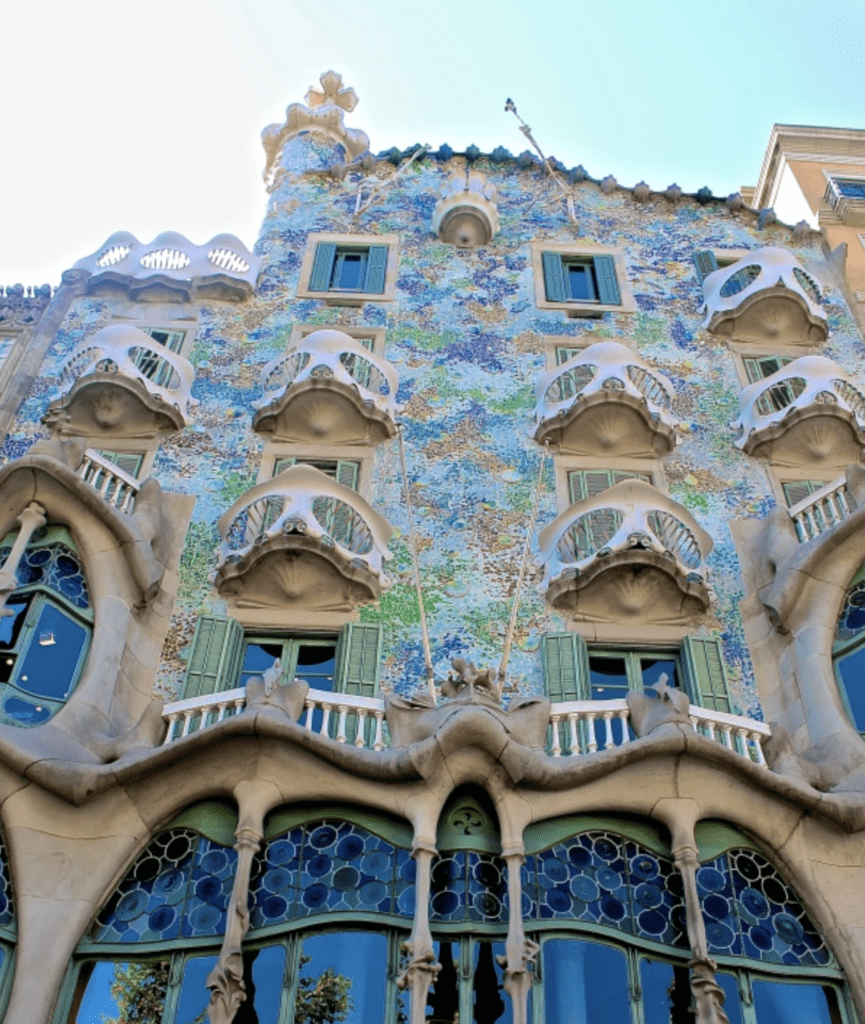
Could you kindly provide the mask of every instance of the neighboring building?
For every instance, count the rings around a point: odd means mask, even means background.
[[[848,300],[861,329],[865,330],[865,130],[806,126],[774,125],[752,202],[759,208],[775,208],[778,212],[804,219],[815,229],[821,229],[829,248],[835,255],[849,287]]]
[[[357,99],[333,73],[264,135],[269,206],[254,255],[230,235],[199,246],[168,232],[148,244],[118,233],[43,296],[5,395],[9,424],[0,476],[0,719],[0,957],[0,1003],[6,1024],[83,1024],[105,1018],[165,1024],[329,1021],[506,1024],[854,1024],[865,1011],[865,703],[860,666],[865,648],[865,350],[838,265],[808,227],[792,229],[736,197],[628,188],[526,153],[395,150],[373,158],[366,135],[344,124]]]

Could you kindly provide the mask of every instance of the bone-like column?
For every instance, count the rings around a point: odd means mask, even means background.
[[[427,996],[441,969],[441,964],[437,962],[429,925],[429,904],[431,863],[437,852],[433,843],[416,838],[412,850],[412,856],[416,863],[416,900],[412,932],[408,941],[402,945],[403,950],[412,959],[396,981],[398,988],[409,991],[410,1001],[410,1024],[425,1024]]]
[[[505,957],[496,958],[505,969],[504,987],[512,1002],[513,1024],[527,1024],[527,1001],[532,982],[530,964],[534,963],[540,948],[535,942],[526,938],[523,926],[521,868],[525,858],[522,851],[503,854],[507,870],[509,905],[509,923]]]

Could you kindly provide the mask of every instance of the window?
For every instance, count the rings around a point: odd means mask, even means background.
[[[262,675],[280,661],[281,679],[286,682],[298,677],[307,682],[311,689],[333,691],[337,643],[337,636],[325,637],[283,637],[246,635],[239,685],[245,687],[250,677]]]
[[[627,281],[623,257],[613,250],[596,251],[589,247],[572,245],[562,246],[549,246],[536,243],[533,247],[533,261],[536,301],[539,308],[564,310],[569,316],[599,316],[605,311],[632,312],[635,306]]]
[[[826,486],[827,481],[821,480],[794,480],[792,481],[782,481],[781,486],[787,506],[791,507],[801,502]]]
[[[651,474],[625,470],[570,470],[567,475],[568,483],[568,491],[570,502],[574,503],[596,495],[623,481],[631,479],[640,480],[650,484],[654,483]]]
[[[186,336],[186,331],[173,330],[161,328],[145,327],[142,330],[161,345],[174,353],[180,353],[184,341]]]
[[[7,614],[0,619],[0,692],[2,696],[1,721],[20,726],[35,726],[50,719],[65,703],[74,689],[85,663],[92,630],[93,614],[86,580],[68,531],[61,527],[44,527],[34,532],[17,568],[17,587],[7,599],[5,607]],[[0,563],[5,562],[11,551],[14,535],[9,535],[0,548]]]
[[[753,383],[770,376],[791,362],[793,357],[774,355],[742,358],[749,383]]]
[[[130,476],[136,479],[139,478],[145,457],[145,453],[141,452],[122,452],[103,449],[95,449],[99,455],[111,462]]]
[[[273,461],[272,478],[294,465],[308,465],[317,469],[338,483],[352,490],[358,490],[360,474],[360,462],[355,460],[321,459],[305,456],[279,456]],[[350,549],[353,534],[356,527],[356,518],[351,508],[343,502],[331,501],[321,501],[321,507],[316,513],[322,526],[328,534],[344,546]],[[272,526],[283,513],[284,505],[283,499],[279,497],[268,498],[263,523],[259,530],[265,530]]]
[[[393,299],[396,273],[396,236],[324,235],[312,233],[308,237],[308,245],[302,268],[298,293],[298,297],[323,298],[336,304],[359,305],[361,301]]]
[[[865,734],[865,566],[858,572],[848,588],[837,624],[833,652],[835,673],[842,699],[852,722],[861,733]]]

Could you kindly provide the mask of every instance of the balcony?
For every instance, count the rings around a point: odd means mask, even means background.
[[[629,729],[629,710],[625,700],[563,702],[551,705],[545,753],[552,758],[569,758],[585,756],[633,742]],[[300,721],[301,727],[342,744],[350,744],[356,748],[377,751],[390,748],[383,699],[309,689]],[[164,745],[170,744],[241,714],[246,708],[245,689],[238,689],[190,698],[166,704],[162,712],[167,728]],[[754,763],[766,765],[762,744],[771,734],[770,726],[750,718],[706,709],[692,704],[688,710],[692,730]]]
[[[776,462],[797,465],[809,463],[843,465],[857,462],[865,441],[865,395],[834,362],[824,357],[806,356],[792,361],[770,376],[749,385],[741,392],[739,417],[730,425],[740,433],[735,444],[747,454],[769,456]]]
[[[674,390],[667,378],[653,370],[629,348],[616,342],[602,342],[593,345],[555,369],[543,375],[537,385],[536,428],[535,439],[541,444],[548,442],[568,453],[644,456],[665,456],[675,447],[676,437],[670,411]]]
[[[707,314],[703,326],[716,335],[731,336],[741,340],[761,342],[782,340],[786,343],[819,344],[825,341],[828,334],[827,320],[822,308],[822,298],[820,286],[787,250],[771,247],[753,251],[734,263],[708,274],[702,283]]]
[[[441,197],[433,211],[432,230],[443,241],[459,248],[471,248],[489,244],[499,227],[496,187],[482,174],[476,170],[457,171],[449,177],[439,190]]]
[[[114,325],[100,330],[73,350],[62,366],[60,377],[60,396],[52,401],[42,421],[61,433],[88,436],[110,434],[114,438],[147,437],[179,430],[187,424],[190,405],[198,404],[190,396],[195,371],[188,361],[165,348],[137,328],[125,325]]]
[[[542,588],[548,601],[557,608],[594,621],[653,623],[680,623],[691,619],[708,609],[710,598],[705,561],[714,544],[685,508],[643,481],[627,480],[571,506],[542,531],[538,540],[545,572]]]
[[[196,246],[178,232],[163,232],[149,244],[141,243],[129,232],[117,232],[97,252],[77,262],[73,268],[88,272],[86,288],[88,293],[120,289],[135,301],[192,302],[201,299],[243,301],[253,293],[261,266],[261,259],[253,254],[234,235],[220,234],[203,246]]]
[[[247,491],[217,522],[221,540],[218,550],[216,585],[219,593],[246,607],[302,608],[306,612],[348,612],[361,603],[376,599],[387,584],[382,563],[391,556],[386,546],[392,534],[391,527],[358,493],[339,484],[313,466],[296,465]]]
[[[85,449],[83,461],[77,471],[78,477],[91,487],[104,500],[122,512],[132,513],[141,482],[92,449]]]
[[[297,347],[273,360],[262,371],[263,398],[255,403],[254,429],[278,439],[315,442],[325,439],[330,443],[374,443],[395,436],[396,396],[399,378],[391,365],[368,350],[357,340],[339,331],[321,330],[308,335]]]
[[[841,224],[850,227],[865,228],[865,176],[850,176],[834,175],[828,179],[823,201],[828,209],[821,209],[818,214],[820,227]]]

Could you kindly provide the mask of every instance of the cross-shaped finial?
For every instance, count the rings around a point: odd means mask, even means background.
[[[313,109],[328,106],[336,106],[347,112],[351,112],[358,103],[358,97],[352,88],[342,88],[342,76],[330,70],[320,76],[321,92],[317,91],[312,88],[307,92],[305,99],[308,106]]]

